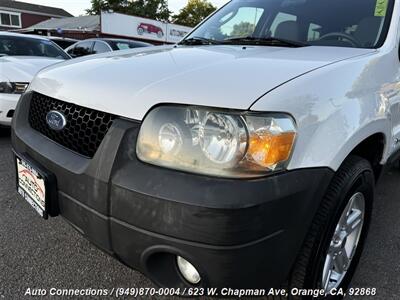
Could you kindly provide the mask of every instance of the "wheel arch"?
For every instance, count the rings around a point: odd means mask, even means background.
[[[357,142],[352,142],[353,146],[349,147],[350,150],[344,158],[343,156],[342,163],[350,156],[355,155],[361,157],[367,160],[371,164],[374,174],[375,180],[378,180],[382,172],[385,155],[385,149],[388,144],[386,135],[382,132],[378,131],[358,139],[357,138]]]

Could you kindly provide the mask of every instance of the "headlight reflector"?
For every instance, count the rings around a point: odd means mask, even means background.
[[[137,145],[137,154],[139,159],[145,162],[165,167],[196,173],[225,177],[255,177],[264,175],[269,172],[282,169],[286,166],[291,154],[296,135],[294,121],[288,115],[271,115],[230,112],[187,106],[161,106],[152,110],[144,120],[139,135]]]
[[[183,142],[182,141],[182,134],[179,128],[173,124],[171,123],[165,123],[160,129],[158,138],[159,140],[159,146],[162,152],[167,155],[170,154],[177,154],[180,150],[182,146]]]
[[[211,112],[206,115],[200,127],[199,138],[201,148],[205,156],[211,161],[217,164],[228,164],[237,158],[238,155],[242,155],[245,149],[247,134],[240,118],[236,118],[232,116]]]

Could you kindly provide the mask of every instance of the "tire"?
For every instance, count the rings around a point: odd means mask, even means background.
[[[340,219],[343,215],[344,210],[347,209],[351,198],[356,199],[360,203],[364,202],[364,217],[359,226],[361,233],[356,235],[359,236],[358,243],[356,241],[355,251],[348,267],[344,268],[344,272],[341,280],[335,281],[325,281],[331,285],[340,283],[336,288],[345,292],[349,285],[357,267],[364,245],[368,231],[371,218],[372,207],[374,196],[374,188],[375,182],[372,167],[368,161],[358,156],[350,156],[344,162],[335,175],[331,182],[316,214],[287,284],[290,299],[300,299],[299,297],[290,295],[293,288],[306,289],[319,289],[323,288],[322,280],[325,262],[328,264],[327,253],[339,253],[337,252],[332,252],[332,245],[337,245],[332,240],[336,229],[341,227],[337,226]],[[355,208],[350,210],[353,217],[357,213],[363,211]],[[343,241],[351,243],[357,239],[349,237]],[[335,298],[333,299],[344,298],[340,296],[334,297],[328,293],[327,299]],[[359,200],[362,198],[360,194],[364,195],[364,201]],[[339,263],[337,255],[334,261]]]

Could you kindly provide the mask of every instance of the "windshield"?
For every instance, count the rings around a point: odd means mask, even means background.
[[[0,35],[0,56],[34,56],[55,58],[62,59],[69,59],[68,55],[50,41],[42,39],[38,39],[27,37],[12,36],[4,35]]]
[[[239,44],[243,43],[250,44],[262,41],[276,42],[277,40],[298,42],[297,45],[311,45],[368,48],[376,48],[382,45],[386,37],[392,13],[394,0],[263,0],[233,0],[217,12],[186,38],[186,42],[192,40],[203,41],[202,45],[207,41],[211,44],[222,43]]]

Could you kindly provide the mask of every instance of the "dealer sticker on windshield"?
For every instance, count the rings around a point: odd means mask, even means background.
[[[43,217],[45,218],[47,217],[46,210],[46,195],[45,178],[33,167],[29,163],[18,157],[16,157],[17,171],[17,189],[19,194]]]
[[[384,17],[386,14],[387,9],[388,5],[388,0],[377,0],[375,10],[374,16],[379,17]]]

